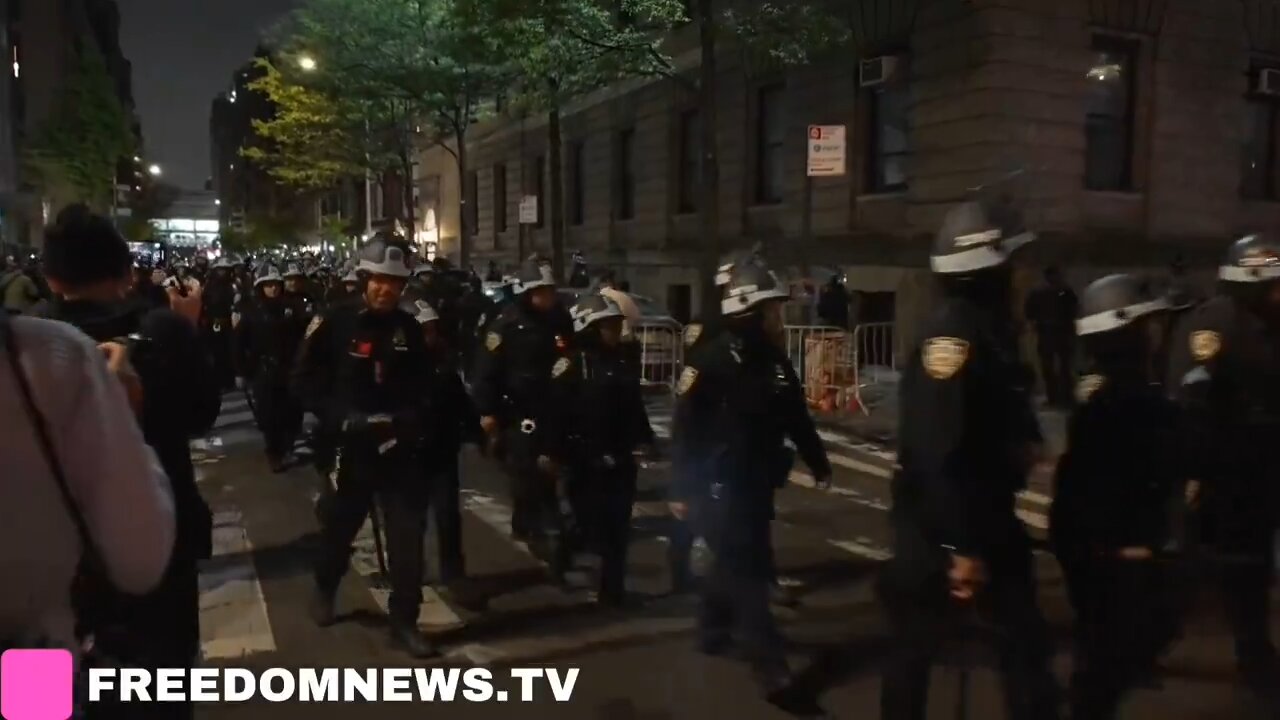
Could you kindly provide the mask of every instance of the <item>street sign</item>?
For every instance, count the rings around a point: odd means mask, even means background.
[[[538,197],[533,195],[527,195],[522,197],[519,205],[519,224],[536,224],[538,221]]]
[[[809,125],[808,130],[807,173],[808,177],[820,177],[843,176],[846,171],[846,127],[842,125]]]

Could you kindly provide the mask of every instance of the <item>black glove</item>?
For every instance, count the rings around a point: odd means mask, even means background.
[[[395,414],[393,418],[393,425],[395,437],[402,442],[411,443],[416,443],[423,438],[425,428],[420,414],[415,410],[406,410]]]

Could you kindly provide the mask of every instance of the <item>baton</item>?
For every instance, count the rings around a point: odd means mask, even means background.
[[[382,530],[380,517],[376,500],[371,500],[370,509],[370,516],[375,546],[375,550],[380,571],[383,577],[390,581],[382,539]]]

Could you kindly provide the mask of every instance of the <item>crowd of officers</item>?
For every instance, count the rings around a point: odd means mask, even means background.
[[[311,615],[322,626],[334,622],[336,594],[358,533],[371,514],[385,530],[391,639],[416,658],[438,652],[417,626],[424,572],[423,534],[431,510],[439,535],[441,584],[463,602],[471,601],[461,543],[458,456],[467,442],[502,464],[512,482],[512,535],[529,546],[561,580],[576,552],[590,550],[602,556],[597,597],[602,604],[622,605],[638,461],[655,443],[640,390],[640,355],[623,309],[608,292],[585,292],[569,307],[560,299],[550,265],[531,257],[495,304],[473,276],[436,266],[415,268],[411,248],[395,235],[378,235],[340,273],[306,258],[284,266],[226,258],[158,273],[138,267],[128,303],[95,297],[98,275],[55,257],[48,280],[59,297],[34,312],[70,321],[98,339],[127,338],[141,371],[164,390],[147,392],[146,434],[174,479],[181,540],[165,593],[176,608],[165,647],[143,653],[160,665],[191,655],[198,640],[196,561],[209,556],[209,513],[195,488],[186,441],[211,427],[223,392],[238,384],[248,391],[273,470],[288,468],[307,411],[319,419],[311,439],[324,490]],[[1242,679],[1261,692],[1273,689],[1278,673],[1267,612],[1277,507],[1273,442],[1280,427],[1280,240],[1252,234],[1230,246],[1216,295],[1201,304],[1154,294],[1134,275],[1112,275],[1093,282],[1081,295],[1076,330],[1088,359],[1056,474],[1049,535],[1075,612],[1074,667],[1066,703],[1077,720],[1114,718],[1126,691],[1151,681],[1157,659],[1177,637],[1181,608],[1168,588],[1193,557],[1205,557],[1219,577]],[[1060,717],[1063,697],[1048,668],[1053,648],[1037,600],[1031,542],[1014,506],[1030,472],[1047,458],[1032,399],[1034,377],[1018,356],[1012,266],[1016,251],[1036,238],[1014,204],[995,196],[961,204],[947,214],[929,261],[942,291],[902,376],[899,467],[892,484],[893,555],[878,586],[895,635],[883,680],[882,715],[887,720],[923,720],[931,666],[951,644],[978,631],[1000,653],[1009,717],[1020,720]],[[775,499],[799,455],[823,489],[833,474],[785,348],[782,307],[789,293],[757,252],[727,256],[716,274],[722,306],[685,328],[685,366],[677,384],[671,455],[671,569],[678,589],[690,585],[689,556],[694,537],[704,538],[712,559],[699,585],[698,648],[716,656],[734,650],[749,662],[765,696],[778,701],[794,684],[770,607],[779,598],[771,530]],[[194,329],[164,306],[200,281],[202,312]],[[113,236],[101,217],[73,214],[51,232]],[[158,606],[132,610],[154,626]]]

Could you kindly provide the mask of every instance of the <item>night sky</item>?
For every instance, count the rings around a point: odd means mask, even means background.
[[[164,180],[186,189],[202,189],[211,169],[208,124],[210,106],[215,94],[230,87],[233,70],[249,60],[262,32],[297,5],[299,0],[118,0],[122,17],[122,44],[126,56],[132,61],[134,92],[142,124],[148,160],[163,165]]]

